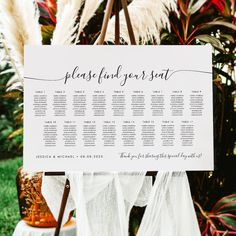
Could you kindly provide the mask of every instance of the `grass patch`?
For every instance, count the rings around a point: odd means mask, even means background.
[[[15,227],[20,218],[18,200],[17,196],[16,181],[16,176],[17,170],[21,165],[22,167],[22,158],[15,158],[17,159],[12,159],[1,161],[0,162],[0,236],[12,236]]]

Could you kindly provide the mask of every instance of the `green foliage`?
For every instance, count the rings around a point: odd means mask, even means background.
[[[16,225],[20,218],[18,202],[16,184],[16,176],[17,170],[22,164],[22,158],[15,158],[17,159],[12,159],[5,161],[0,161],[0,210],[1,208],[0,215],[0,236],[12,236],[13,231]]]
[[[1,152],[0,159],[11,158],[17,155],[21,155],[23,138],[23,134],[18,132],[18,135],[13,135],[11,134],[22,127],[22,109],[23,109],[20,105],[22,102],[22,93],[18,91],[12,92],[6,92],[6,85],[9,80],[12,76],[12,71],[7,63],[2,62],[0,65],[0,148]]]
[[[162,44],[172,44],[185,45],[210,43],[213,47],[213,60],[214,112],[214,146],[215,168],[215,172],[189,172],[188,174],[193,198],[194,198],[197,212],[199,216],[199,222],[203,236],[218,235],[221,233],[225,235],[230,235],[229,231],[236,233],[236,203],[230,199],[236,195],[231,195],[222,199],[212,208],[217,199],[229,194],[236,193],[236,184],[234,180],[236,179],[236,158],[233,151],[235,146],[235,123],[236,117],[234,109],[235,80],[236,52],[236,28],[234,15],[235,11],[233,1],[229,1],[193,0],[189,1],[183,0],[178,0],[179,12],[179,17],[172,13],[170,17],[171,23],[171,33],[163,30],[162,39]],[[218,211],[217,206],[227,200],[230,201]]]

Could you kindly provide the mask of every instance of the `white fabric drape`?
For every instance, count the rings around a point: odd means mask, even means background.
[[[150,194],[147,206],[137,236],[146,236],[144,235],[153,236],[196,236],[200,235],[200,232],[196,216],[194,209],[192,200],[188,181],[187,176],[185,172],[174,173],[168,172],[158,172],[157,177],[152,190]]]
[[[152,187],[152,177],[145,177],[145,172],[119,173],[73,173],[69,173],[64,177],[43,176],[42,192],[49,206],[56,219],[58,217],[59,209],[66,176],[70,180],[71,190],[68,201],[63,222],[65,222],[71,210],[76,209],[77,233],[78,236],[128,236],[129,215],[133,206],[143,206],[147,205],[137,236],[199,236],[200,232],[197,221],[190,192],[187,176],[185,172],[158,172],[155,183]]]

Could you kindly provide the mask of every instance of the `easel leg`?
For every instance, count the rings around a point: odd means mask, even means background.
[[[127,0],[121,0],[123,11],[124,9],[124,13],[126,21],[128,31],[130,39],[130,41],[132,45],[136,45],[136,42],[133,29],[132,26],[130,16],[128,11]]]
[[[61,203],[59,214],[57,222],[57,225],[54,236],[59,236],[61,228],[62,221],[65,209],[69,194],[70,190],[70,183],[68,179],[66,179],[64,190]]]
[[[119,16],[120,6],[120,0],[116,0],[115,3],[115,8],[114,6],[115,10],[115,44],[118,45],[120,44],[120,20]]]
[[[102,26],[101,33],[98,39],[97,45],[102,45],[104,42],[107,29],[108,24],[112,11],[113,6],[114,4],[114,0],[108,0],[105,11],[105,13]]]

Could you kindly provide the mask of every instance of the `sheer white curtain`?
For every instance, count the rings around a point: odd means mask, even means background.
[[[187,176],[185,172],[158,172],[155,183],[152,187],[152,177],[145,177],[145,172],[119,173],[75,173],[69,173],[64,177],[58,177],[44,176],[43,180],[42,189],[43,194],[56,219],[58,217],[59,209],[63,190],[66,176],[70,181],[71,189],[63,221],[65,222],[71,209],[76,209],[77,221],[77,236],[128,236],[129,217],[132,206],[143,206],[147,205],[137,236],[199,236],[200,234],[191,196]]]

